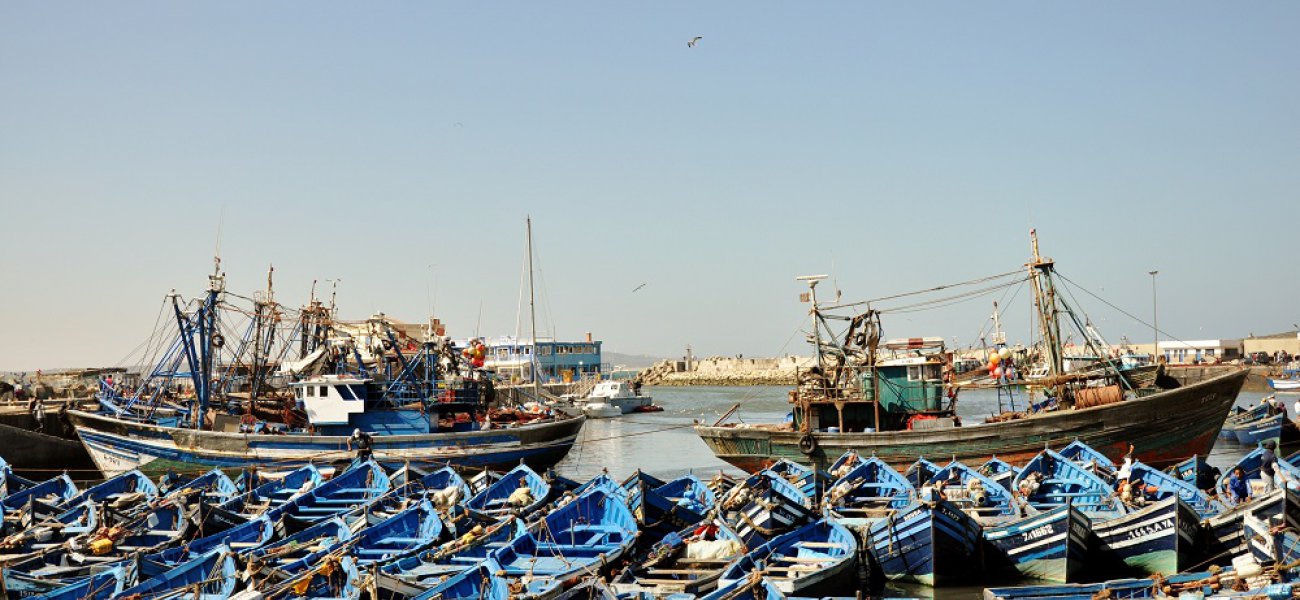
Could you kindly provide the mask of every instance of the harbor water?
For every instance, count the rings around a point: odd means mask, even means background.
[[[648,387],[645,392],[664,408],[664,412],[627,415],[621,418],[591,420],[585,425],[579,442],[557,468],[562,475],[585,481],[605,470],[616,479],[625,478],[638,469],[660,477],[672,477],[689,471],[703,477],[721,471],[735,475],[744,473],[715,457],[691,429],[694,422],[712,423],[738,402],[742,406],[734,418],[755,423],[782,421],[789,411],[788,386],[753,386],[749,387]],[[996,390],[968,389],[961,393],[958,412],[966,424],[976,423],[998,410],[998,396]],[[889,594],[948,600],[981,597],[983,586],[936,589],[920,586],[890,584]],[[1233,442],[1218,440],[1207,461],[1225,471],[1252,449]],[[1253,405],[1269,394],[1243,391],[1236,402],[1241,406]],[[1017,407],[1023,406],[1026,397],[1023,391],[1017,391]],[[1287,397],[1288,409],[1296,397]]]

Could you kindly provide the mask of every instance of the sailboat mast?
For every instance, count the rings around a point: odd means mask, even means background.
[[[530,330],[531,344],[530,363],[534,395],[535,399],[540,400],[539,363],[537,359],[538,351],[537,344],[534,283],[531,224],[531,219],[529,215],[526,219],[526,239],[528,270],[530,318]]]
[[[1032,260],[1029,264],[1035,299],[1035,306],[1041,331],[1043,336],[1042,342],[1051,374],[1055,376],[1063,374],[1064,369],[1060,338],[1060,330],[1056,304],[1056,296],[1051,274],[1054,267],[1054,261],[1040,256],[1036,230],[1031,230],[1031,240]]]

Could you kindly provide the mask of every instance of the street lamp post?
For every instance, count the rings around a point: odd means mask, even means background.
[[[1148,273],[1152,278],[1153,317],[1153,335],[1154,343],[1152,360],[1153,358],[1153,365],[1159,352],[1158,312],[1157,307],[1156,280],[1157,270],[1153,270]]]

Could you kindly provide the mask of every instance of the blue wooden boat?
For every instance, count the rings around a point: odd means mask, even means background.
[[[726,587],[722,587],[703,597],[699,600],[784,600],[788,597],[779,589],[775,583],[766,578],[760,578],[756,580],[743,580]]]
[[[863,459],[856,450],[849,449],[833,461],[827,469],[827,473],[833,481],[840,479],[850,470],[855,467]]]
[[[61,503],[49,506],[54,510],[59,511],[88,502],[98,505],[104,503],[118,511],[125,511],[146,505],[158,496],[158,489],[152,480],[137,470],[130,470],[110,478],[79,493]]]
[[[916,490],[906,478],[883,461],[874,456],[864,460],[858,458],[852,465],[838,480],[831,485],[823,501],[823,512],[839,518],[864,521],[882,517],[890,512],[905,508],[915,500]]]
[[[1101,557],[1094,566],[1108,577],[1126,572],[1147,575],[1178,573],[1195,564],[1200,520],[1196,511],[1177,494],[1169,494],[1164,498],[1139,509],[1109,520],[1092,520],[1093,532],[1099,542]]]
[[[128,573],[126,568],[122,566],[114,566],[70,584],[43,593],[27,597],[32,599],[49,600],[108,600],[120,594],[128,580]]]
[[[982,532],[985,543],[985,563],[990,570],[1006,573],[1016,572],[1026,577],[1048,581],[1065,582],[1078,581],[1083,577],[1088,558],[1091,522],[1079,508],[1070,503],[1065,503],[1030,515],[1018,520],[985,527]]]
[[[9,494],[0,502],[6,521],[7,530],[17,523],[9,523],[17,516],[17,512],[27,510],[32,503],[38,503],[50,506],[62,505],[78,494],[78,488],[68,475],[62,474],[48,480]]]
[[[1255,405],[1248,409],[1237,406],[1233,406],[1220,431],[1218,437],[1225,440],[1232,441],[1236,441],[1236,436],[1235,431],[1241,425],[1267,416],[1268,408],[1267,404],[1261,403]]]
[[[828,476],[819,472],[811,467],[786,459],[780,459],[767,468],[769,470],[778,474],[797,487],[809,498],[810,507],[819,499],[827,481]]]
[[[972,516],[983,526],[1008,522],[1020,518],[1020,509],[1009,490],[978,471],[960,462],[954,461],[943,467],[934,475],[929,483],[940,491],[946,500]]]
[[[99,514],[94,503],[84,502],[61,513],[51,516],[45,516],[19,524],[22,528],[4,539],[4,554],[0,554],[0,563],[10,562],[35,552],[41,552],[61,547],[73,539],[95,531],[99,526]]]
[[[356,561],[353,557],[328,555],[306,572],[297,573],[280,583],[263,597],[276,598],[284,598],[288,600],[359,600],[362,596],[362,582]]]
[[[765,469],[752,475],[731,489],[718,505],[729,515],[728,520],[748,547],[755,547],[782,533],[792,530],[810,521],[812,516],[807,497],[796,487],[780,476]]]
[[[1044,450],[1026,464],[1019,475],[1013,479],[1013,489],[1028,505],[1040,510],[1047,510],[1069,503],[1082,511],[1093,521],[1111,519],[1122,515],[1127,511],[1114,493],[1112,487],[1091,471],[1051,450]]]
[[[1118,491],[1122,501],[1128,502],[1135,501],[1147,502],[1163,500],[1172,495],[1177,495],[1193,509],[1202,520],[1225,511],[1229,508],[1216,497],[1212,497],[1196,487],[1195,483],[1190,483],[1175,474],[1155,469],[1143,463],[1135,461],[1131,464],[1128,489],[1129,498],[1125,497],[1124,491]]]
[[[1108,483],[1114,483],[1117,466],[1110,458],[1079,440],[1075,440],[1060,450],[1059,455],[1083,467],[1087,470],[1095,474]]]
[[[511,579],[532,578],[525,583],[525,595],[539,595],[542,590],[553,589],[555,583],[593,574],[617,562],[619,558],[630,551],[635,541],[637,528],[634,518],[621,498],[612,497],[600,490],[593,490],[547,515],[538,528],[514,539],[505,547],[496,550],[489,556],[500,565],[502,574]]]
[[[188,562],[161,573],[121,592],[117,597],[126,598],[136,596],[144,598],[162,597],[174,592],[186,591],[186,597],[195,600],[213,600],[229,598],[234,591],[237,583],[237,571],[234,557],[228,548],[218,547]]]
[[[226,522],[228,526],[233,526],[274,510],[293,499],[306,494],[320,485],[324,480],[322,474],[315,466],[308,464],[293,470],[280,477],[264,482],[232,499],[217,506],[211,518]]]
[[[237,554],[249,552],[271,541],[275,535],[274,522],[267,515],[261,515],[247,522],[218,533],[190,541],[182,545],[143,555],[141,568],[142,572],[152,569],[149,576],[187,562],[198,556],[220,546],[225,546]]]
[[[1020,473],[1021,469],[995,456],[980,466],[979,471],[985,475],[1009,490],[1012,489],[1012,480]]]
[[[180,481],[168,490],[164,491],[160,488],[160,492],[165,499],[182,499],[197,498],[208,504],[217,505],[227,502],[239,494],[239,489],[232,479],[219,469],[213,469],[192,478]]]
[[[184,540],[189,535],[192,523],[189,518],[189,511],[183,507],[172,504],[163,504],[125,523],[119,523],[115,526],[125,529],[127,534],[113,542],[112,551],[121,554],[130,554],[156,551]]]
[[[1283,428],[1287,421],[1287,416],[1280,414],[1272,415],[1238,425],[1233,431],[1239,444],[1252,446],[1266,440],[1276,440],[1281,437]]]
[[[916,488],[918,489],[931,480],[940,469],[938,465],[928,460],[923,457],[919,457],[916,461],[909,466],[904,473],[905,478]]]
[[[722,520],[715,519],[668,535],[657,543],[633,557],[628,566],[617,574],[611,584],[614,590],[621,594],[648,593],[657,598],[679,593],[699,595],[715,589],[726,566],[746,554],[749,550],[736,532]]]
[[[834,594],[853,588],[856,581],[856,560],[858,545],[855,537],[847,528],[832,519],[821,519],[778,537],[752,550],[726,568],[718,581],[719,587],[729,587],[736,583],[750,579],[755,574],[761,572],[785,594],[816,597]]]
[[[437,543],[444,532],[445,526],[438,513],[427,500],[422,500],[409,508],[357,532],[347,543],[350,553],[355,556],[358,568],[364,568],[371,564],[397,559],[417,553]]]
[[[706,484],[693,475],[686,474],[655,488],[643,489],[640,509],[636,514],[641,527],[641,535],[646,539],[641,543],[649,544],[659,540],[668,534],[703,521],[716,506],[716,498]]]
[[[129,567],[129,558],[115,555],[105,556],[96,556],[70,550],[66,547],[58,547],[40,552],[25,559],[9,562],[3,569],[3,588],[9,597],[26,597],[50,592],[84,580],[98,573],[118,566]]]
[[[1260,446],[1240,459],[1220,477],[1216,487],[1223,502],[1230,505],[1234,503],[1228,484],[1234,470],[1238,467],[1242,469],[1250,486],[1252,496],[1261,488],[1262,484],[1260,469],[1265,449]],[[1291,482],[1291,487],[1300,487],[1300,468],[1292,464],[1288,461],[1279,459],[1276,464],[1281,479],[1286,482]]]
[[[1195,455],[1170,467],[1165,471],[1171,475],[1202,490],[1212,492],[1221,473],[1207,462],[1205,457],[1200,455]]]
[[[497,576],[497,572],[501,568],[492,560],[486,560],[476,565],[472,566],[426,590],[410,597],[413,600],[509,600],[511,596],[508,584],[504,578]]]
[[[629,509],[635,514],[639,512],[641,508],[641,503],[643,494],[643,490],[655,488],[663,485],[667,482],[637,469],[634,473],[627,478],[621,485],[625,492]]]
[[[507,545],[526,531],[523,522],[517,519],[505,519],[489,524],[478,524],[465,530],[460,536],[446,543],[411,556],[388,562],[379,568],[376,579],[379,587],[402,595],[413,596],[451,574],[459,573],[486,560],[492,552]]]
[[[487,518],[499,518],[510,514],[527,515],[541,507],[546,503],[550,495],[550,485],[540,475],[524,464],[520,464],[482,491],[476,494],[466,502],[466,507]],[[518,491],[526,488],[527,494]],[[510,501],[513,495],[515,502]]]
[[[445,511],[469,499],[472,495],[468,484],[460,474],[453,468],[449,466],[442,466],[407,483],[396,496],[403,497],[408,497],[419,494],[425,495],[438,510]]]
[[[870,524],[866,538],[869,549],[884,575],[891,580],[910,581],[932,586],[944,586],[973,580],[981,570],[981,527],[973,517],[947,501],[940,499],[932,503],[917,502]]]
[[[351,527],[341,519],[335,517],[320,522],[313,526],[270,543],[250,549],[244,556],[245,560],[255,566],[254,570],[268,574],[274,571],[286,573],[296,573],[307,567],[313,560],[324,554],[334,550],[349,541],[353,535]]]
[[[388,492],[392,486],[388,475],[382,467],[370,460],[337,475],[307,492],[265,512],[272,520],[281,519],[286,532],[300,531],[323,520],[346,513],[359,511]]]
[[[1208,563],[1226,564],[1230,558],[1246,551],[1243,521],[1249,515],[1266,521],[1278,516],[1289,526],[1300,530],[1300,493],[1290,488],[1284,488],[1270,493],[1255,497],[1248,502],[1237,504],[1224,512],[1206,519],[1202,524],[1202,550],[1200,559]]]

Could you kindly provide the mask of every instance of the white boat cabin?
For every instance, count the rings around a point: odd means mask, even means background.
[[[627,381],[602,381],[595,386],[588,397],[593,399],[598,398],[608,399],[627,398],[632,398],[637,396],[633,387]]]
[[[368,396],[367,387],[369,379],[348,378],[335,375],[323,375],[291,383],[299,406],[305,411],[311,424],[316,426],[331,425],[347,425],[351,414],[365,413],[365,402]]]

